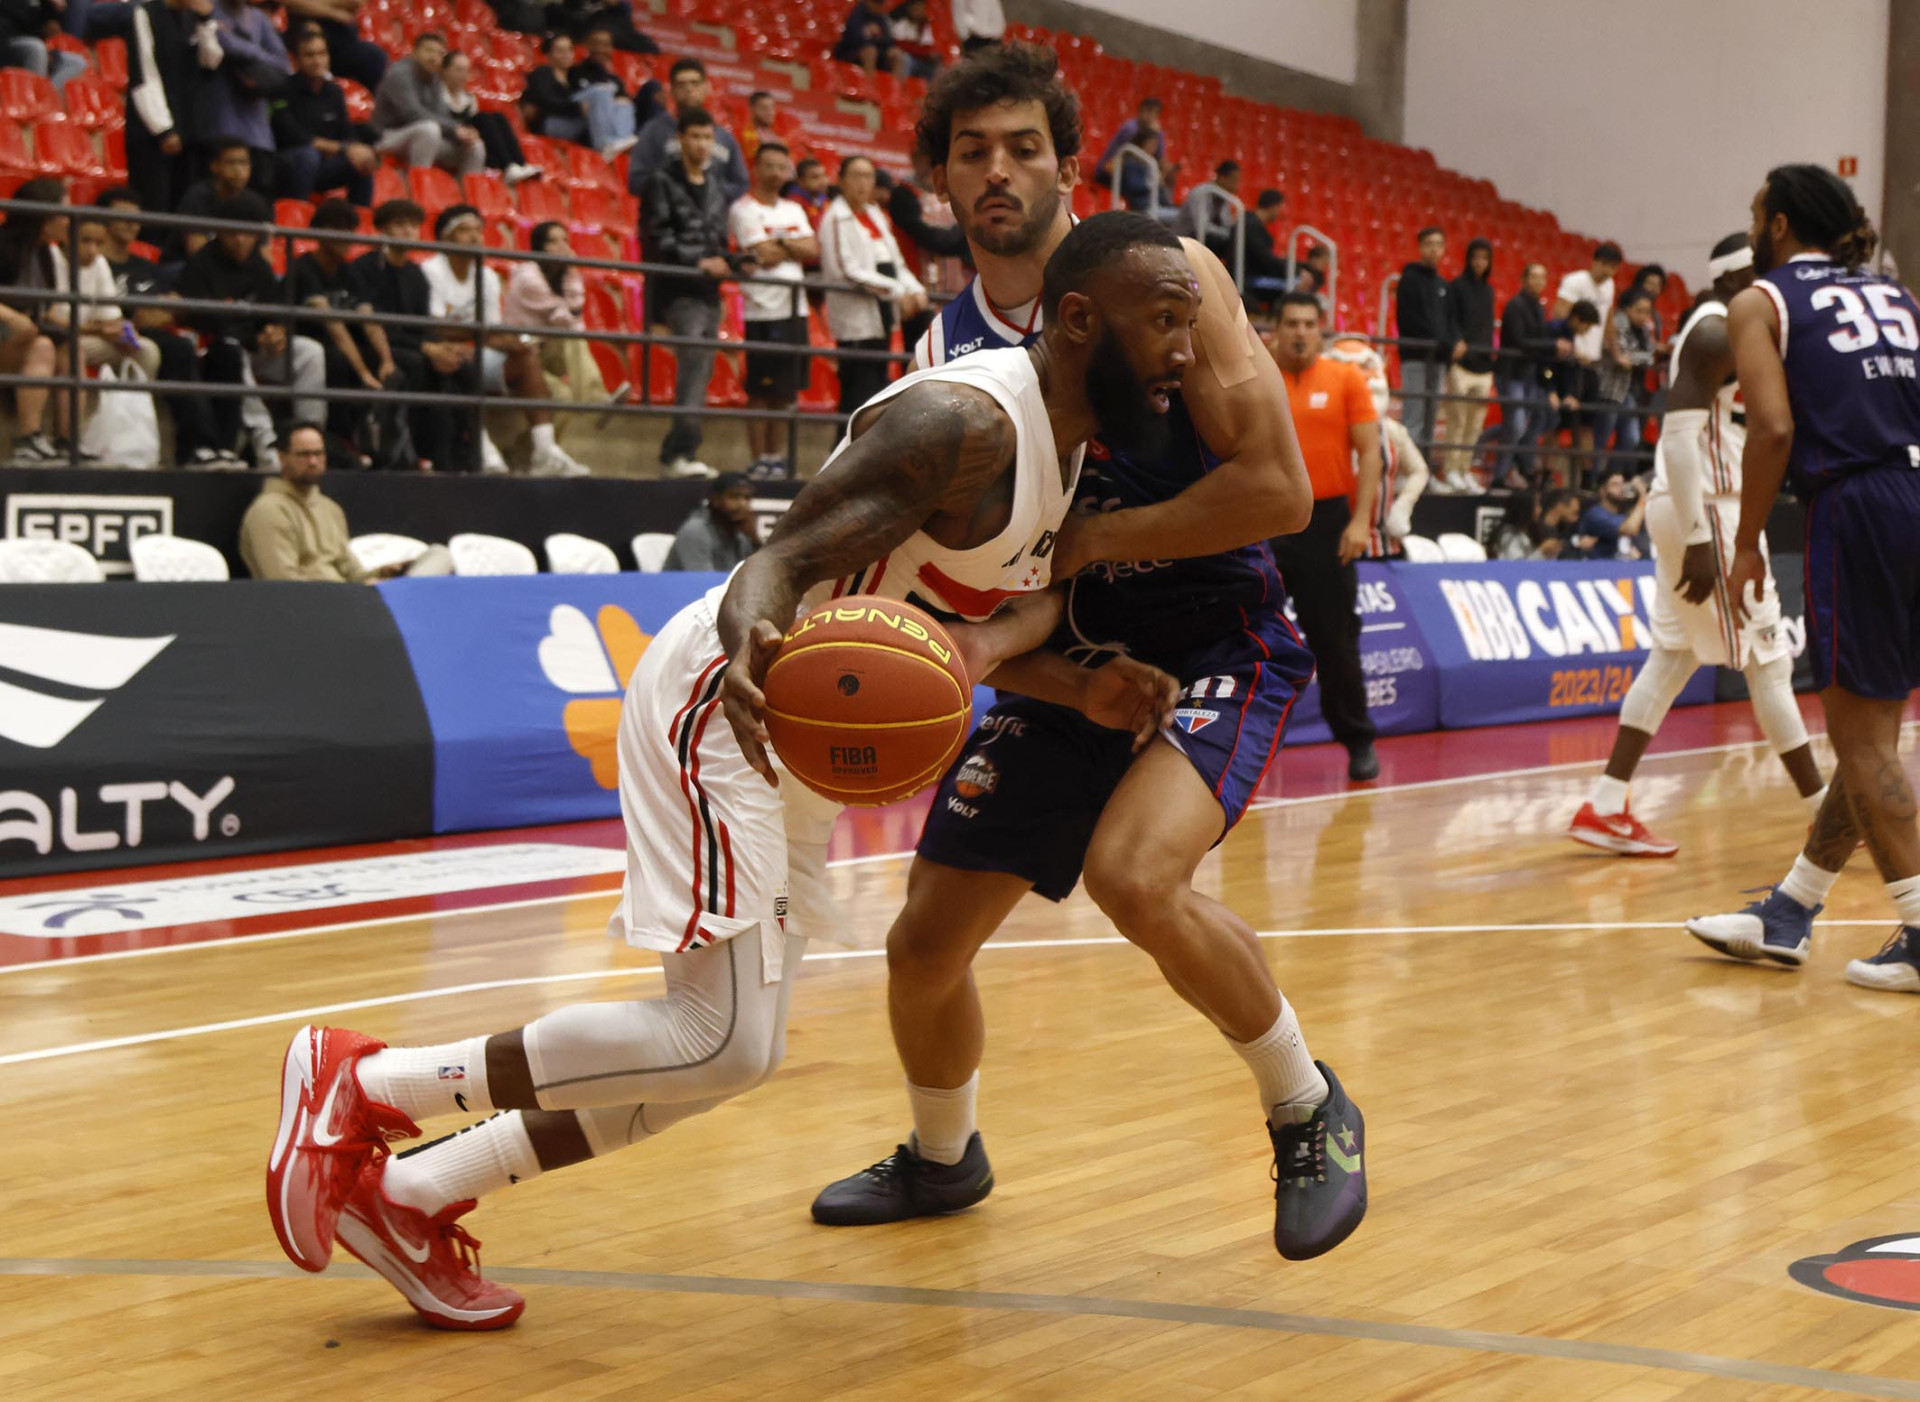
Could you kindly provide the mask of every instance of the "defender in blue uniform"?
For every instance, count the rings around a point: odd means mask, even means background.
[[[1733,914],[1689,920],[1690,933],[1732,957],[1799,966],[1810,949],[1812,924],[1841,868],[1863,840],[1879,870],[1901,924],[1876,956],[1848,964],[1848,981],[1876,989],[1920,993],[1920,836],[1914,793],[1899,758],[1900,720],[1920,675],[1920,307],[1905,286],[1863,269],[1877,237],[1845,182],[1820,166],[1794,165],[1773,169],[1753,202],[1756,284],[1729,305],[1729,328],[1748,419],[1740,525],[1728,584],[1738,612],[1764,574],[1758,542],[1774,497],[1787,476],[1806,506],[1807,641],[1836,758],[1836,771],[1807,843],[1786,878],[1763,900]]]
[[[890,1013],[913,1110],[914,1136],[885,1160],[822,1191],[812,1210],[827,1225],[862,1225],[959,1210],[984,1199],[993,1181],[973,1112],[985,1028],[969,968],[976,952],[1030,889],[1058,901],[1079,881],[1124,935],[1154,958],[1172,986],[1219,1028],[1252,1069],[1277,1164],[1275,1247],[1298,1260],[1331,1250],[1357,1227],[1366,1206],[1362,1118],[1324,1063],[1314,1061],[1247,922],[1191,887],[1196,866],[1240,816],[1277,752],[1286,717],[1313,661],[1283,615],[1284,591],[1265,540],[1303,525],[1311,498],[1277,369],[1247,322],[1237,291],[1217,259],[1186,240],[1199,300],[1192,365],[1164,416],[1104,420],[1052,559],[1055,580],[1071,580],[1063,624],[1051,646],[1082,663],[1083,688],[1097,688],[1120,656],[1170,671],[1184,688],[1173,726],[1135,755],[1131,736],[1092,725],[1062,697],[1005,700],[991,709],[940,786],[909,879],[908,901],[889,935]],[[937,319],[915,352],[922,365],[1027,340],[1037,332],[1041,269],[1068,231],[1080,133],[1075,99],[1059,85],[1053,53],[1015,44],[988,51],[946,71],[930,95],[917,134],[972,250],[979,276]]]

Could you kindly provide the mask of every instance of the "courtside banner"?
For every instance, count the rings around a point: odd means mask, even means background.
[[[373,589],[318,583],[9,586],[0,590],[0,876],[195,859],[421,835],[430,824],[432,747],[424,709],[393,619]]]
[[[1647,654],[1651,634],[1648,622],[1654,579],[1649,561],[1525,561],[1472,564],[1389,565],[1438,669],[1438,725],[1459,728],[1616,712]],[[1714,670],[1702,668],[1681,694],[1679,705],[1713,700]]]
[[[1439,673],[1407,601],[1407,576],[1382,563],[1363,562],[1358,565],[1361,661],[1370,715],[1382,735],[1428,732],[1438,728]],[[1321,713],[1318,679],[1304,688],[1287,725],[1285,744],[1322,743],[1332,738]]]
[[[399,579],[378,586],[405,643],[431,725],[434,762],[432,831],[445,832],[562,822],[618,815],[616,732],[626,684],[647,645],[673,615],[723,578],[707,572],[609,575]]]

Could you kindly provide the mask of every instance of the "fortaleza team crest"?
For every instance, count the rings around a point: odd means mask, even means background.
[[[1795,1261],[1788,1267],[1791,1278],[1807,1287],[1847,1300],[1909,1311],[1920,1311],[1920,1235],[1907,1234],[1870,1238],[1853,1243],[1832,1254],[1814,1256]]]

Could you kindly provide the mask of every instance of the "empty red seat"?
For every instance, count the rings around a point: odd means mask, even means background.
[[[122,124],[124,120],[123,94],[98,74],[82,74],[68,81],[63,93],[68,120],[89,131]]]
[[[522,182],[517,191],[520,207],[519,222],[524,229],[542,222],[553,221],[570,224],[571,216],[564,190],[559,185],[540,180]]]
[[[66,122],[46,122],[35,126],[36,167],[47,174],[75,176],[105,177],[108,172],[88,133],[78,127]]]
[[[0,117],[21,123],[58,120],[64,120],[65,114],[58,95],[49,79],[20,69],[0,69]]]
[[[391,200],[411,198],[406,173],[396,166],[383,162],[376,170],[374,176],[373,201],[376,206]]]
[[[410,180],[414,199],[425,211],[429,227],[437,214],[444,209],[466,202],[458,179],[450,173],[437,167],[418,167],[410,171]]]
[[[512,193],[499,176],[483,173],[467,175],[463,182],[467,202],[479,210],[487,225],[504,229],[516,227],[518,212],[514,204]]]

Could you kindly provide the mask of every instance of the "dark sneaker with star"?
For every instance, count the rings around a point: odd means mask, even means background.
[[[1364,1126],[1362,1116],[1328,1066],[1315,1062],[1330,1087],[1327,1099],[1317,1107],[1279,1107],[1276,1116],[1291,1112],[1300,1118],[1291,1123],[1268,1122],[1273,1148],[1276,1207],[1274,1241],[1278,1252],[1288,1260],[1307,1260],[1326,1253],[1344,1241],[1359,1226],[1367,1207],[1367,1187],[1363,1162]]]
[[[922,1158],[907,1144],[899,1145],[894,1153],[859,1173],[827,1186],[812,1203],[812,1218],[823,1225],[842,1226],[873,1225],[955,1213],[976,1205],[991,1193],[994,1178],[978,1131],[969,1138],[963,1158],[955,1165],[945,1165]]]
[[[1847,981],[1858,986],[1885,991],[1920,993],[1920,928],[1902,925],[1877,954],[1867,959],[1849,961],[1845,973]]]

